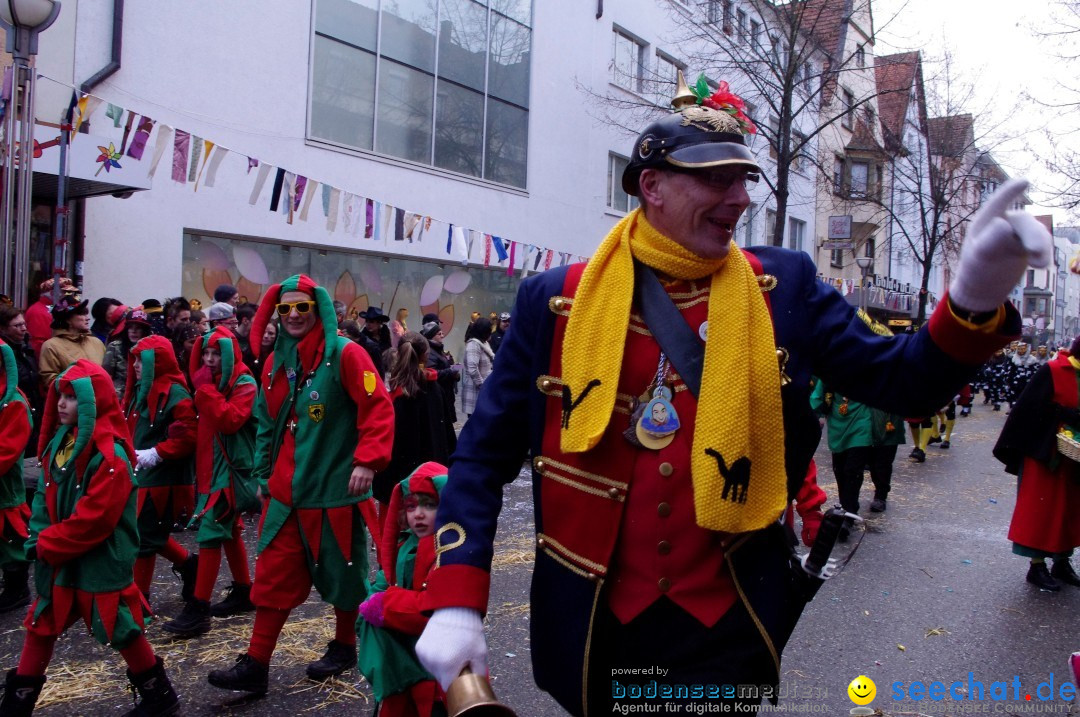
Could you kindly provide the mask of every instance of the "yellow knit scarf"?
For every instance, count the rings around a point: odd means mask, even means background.
[[[580,401],[563,425],[559,443],[565,453],[585,452],[598,445],[613,414],[634,288],[633,258],[667,275],[686,281],[712,275],[708,309],[708,337],[693,440],[692,473],[697,525],[708,529],[734,533],[760,529],[775,521],[787,502],[780,378],[771,319],[752,267],[734,243],[726,259],[704,260],[655,230],[637,209],[613,228],[585,269],[570,312],[562,353],[563,378],[570,402]],[[606,360],[596,361],[601,346]]]

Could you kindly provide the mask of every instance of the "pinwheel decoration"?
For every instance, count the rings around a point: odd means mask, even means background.
[[[122,153],[117,150],[111,141],[108,147],[102,146],[97,146],[101,154],[94,160],[101,164],[95,175],[96,176],[104,169],[107,173],[114,167],[119,169],[121,166],[118,160],[122,157]]]

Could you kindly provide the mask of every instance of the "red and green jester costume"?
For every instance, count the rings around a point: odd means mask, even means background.
[[[421,604],[429,572],[435,567],[435,549],[434,534],[421,538],[409,529],[398,531],[392,528],[404,513],[404,501],[409,495],[424,494],[438,498],[447,480],[447,467],[428,461],[418,467],[411,475],[394,486],[384,526],[379,555],[380,568],[372,586],[372,595],[362,604],[356,626],[359,646],[358,668],[372,686],[375,699],[380,705],[377,717],[432,717],[446,712],[434,709],[443,702],[443,692],[433,676],[420,665],[415,655],[415,644],[428,621]]]
[[[355,623],[358,605],[367,595],[368,568],[365,523],[378,535],[376,511],[369,492],[352,496],[348,487],[355,466],[380,471],[389,463],[393,444],[394,416],[391,400],[366,351],[338,333],[331,296],[306,275],[296,275],[268,289],[253,322],[253,336],[261,336],[283,295],[299,291],[311,298],[303,309],[317,312],[314,326],[299,338],[292,337],[283,325],[272,352],[261,365],[261,389],[254,409],[257,425],[254,474],[265,501],[258,542],[258,555],[251,598],[257,609],[249,651],[231,669],[210,672],[210,683],[222,688],[257,692],[266,690],[266,671],[278,637],[290,611],[306,600],[313,584],[335,609],[336,631],[325,658],[309,665],[308,676],[320,680],[355,665]]]
[[[39,442],[43,470],[34,499],[25,553],[34,560],[37,597],[25,618],[26,637],[17,670],[10,670],[0,714],[29,714],[45,680],[44,675],[58,637],[81,618],[95,639],[118,650],[127,662],[129,678],[144,700],[130,715],[174,714],[180,705],[159,660],[143,634],[150,617],[149,607],[132,578],[139,540],[131,469],[135,456],[110,377],[100,366],[81,359],[58,376],[49,389]],[[59,418],[57,403],[61,394],[74,398],[78,410],[74,425],[65,425]]]
[[[30,596],[27,585],[29,564],[25,556],[23,544],[27,536],[27,522],[30,516],[23,479],[23,454],[32,433],[31,409],[26,398],[18,388],[17,367],[14,352],[6,343],[0,340],[0,562],[4,575],[4,587],[0,597],[0,613],[27,605]]]
[[[190,600],[194,589],[196,559],[169,534],[186,507],[193,505],[194,489],[191,457],[195,449],[197,432],[195,407],[170,342],[162,336],[152,335],[139,341],[129,352],[127,378],[123,404],[138,462],[135,473],[138,496],[139,557],[135,569],[135,582],[148,597],[157,553],[171,562],[184,583],[182,594],[184,600]],[[136,379],[135,363],[141,366],[141,378]]]
[[[243,362],[238,340],[225,326],[220,326],[197,339],[191,351],[190,372],[195,390],[194,400],[198,413],[196,460],[196,504],[192,524],[198,524],[197,540],[199,545],[197,577],[193,596],[178,619],[164,625],[163,629],[179,637],[192,637],[209,631],[211,614],[222,616],[255,609],[249,598],[251,582],[243,538],[242,511],[256,508],[255,487],[251,474],[253,465],[255,428],[252,413],[257,387],[254,377]],[[229,597],[212,608],[209,603],[220,567],[223,547],[234,579]],[[213,370],[203,362],[203,352],[212,348],[220,357],[220,364]]]

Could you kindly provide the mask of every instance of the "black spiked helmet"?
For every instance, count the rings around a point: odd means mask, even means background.
[[[635,143],[630,161],[622,174],[622,188],[628,195],[637,196],[639,192],[638,178],[642,170],[650,168],[672,169],[677,168],[691,169],[727,166],[740,166],[751,172],[760,172],[759,167],[746,145],[745,135],[756,133],[756,128],[745,114],[742,100],[729,91],[726,83],[720,83],[720,89],[712,93],[703,75],[692,89],[688,87],[683,76],[679,70],[677,94],[671,102],[676,111],[647,126]]]

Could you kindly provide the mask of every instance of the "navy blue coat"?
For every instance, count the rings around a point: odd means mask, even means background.
[[[748,250],[760,260],[764,272],[778,279],[769,295],[777,344],[791,353],[785,371],[792,381],[782,388],[785,434],[785,456],[790,495],[799,488],[820,438],[820,426],[809,408],[810,378],[814,374],[850,398],[905,416],[927,415],[948,402],[992,352],[1020,332],[1020,319],[1010,306],[999,330],[990,334],[962,327],[943,300],[928,325],[914,334],[886,338],[873,333],[838,292],[816,278],[816,268],[806,254],[773,247],[755,247]],[[548,373],[556,316],[549,307],[549,298],[565,294],[566,267],[537,275],[522,283],[515,303],[513,321],[472,416],[460,436],[437,517],[439,564],[428,582],[429,609],[458,605],[486,610],[490,562],[504,485],[516,477],[528,452],[541,455],[547,396],[537,389],[537,377]],[[583,663],[593,614],[603,579],[568,567],[539,550],[533,576],[531,599],[532,656],[536,681],[573,714],[581,714],[587,672]],[[748,536],[736,552],[729,550],[726,555],[779,655],[807,599],[793,575],[790,545],[779,524]],[[533,484],[536,530],[545,533],[540,496],[545,484],[534,471]],[[776,683],[778,674],[763,675],[759,684]],[[599,361],[606,347],[596,346]]]

